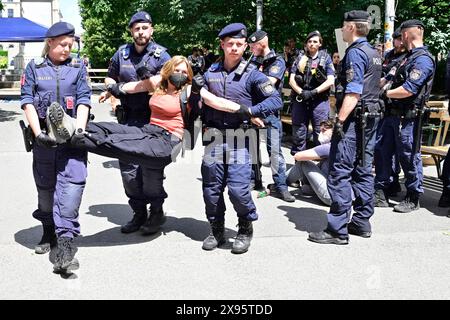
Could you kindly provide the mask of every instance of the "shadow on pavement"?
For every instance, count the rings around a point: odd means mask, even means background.
[[[17,118],[15,117],[21,114],[13,111],[9,111],[1,110],[0,108],[0,122],[13,121]]]
[[[294,223],[297,230],[309,232],[318,232],[326,229],[328,221],[327,220],[327,210],[323,210],[319,209],[303,207],[297,208],[285,206],[278,206],[279,209],[286,212],[285,216],[288,217],[289,221]]]
[[[132,213],[128,205],[118,204],[106,204],[104,205],[98,205],[90,206],[88,214],[99,217],[106,217],[108,221],[118,226],[97,233],[92,235],[77,237],[76,241],[77,247],[91,247],[114,246],[136,244],[153,241],[162,235],[172,232],[179,232],[194,241],[202,242],[208,235],[210,231],[209,222],[197,220],[193,218],[179,218],[171,216],[167,216],[167,221],[162,227],[160,232],[147,236],[142,235],[139,231],[131,234],[122,234],[119,227],[131,219]],[[14,235],[15,241],[25,247],[32,249],[39,241],[42,235],[42,229],[41,224],[33,227],[19,231]],[[225,235],[228,240],[226,244],[220,247],[222,249],[230,249],[232,244],[228,239],[236,237],[236,231],[226,228]]]

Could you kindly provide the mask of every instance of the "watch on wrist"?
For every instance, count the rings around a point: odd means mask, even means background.
[[[76,134],[83,134],[84,133],[84,129],[80,128],[77,128],[76,130]]]

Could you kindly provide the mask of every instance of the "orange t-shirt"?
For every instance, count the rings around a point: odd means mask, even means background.
[[[162,94],[154,93],[149,102],[151,113],[150,124],[156,125],[168,131],[173,134],[182,139],[183,135],[184,124],[180,104],[180,100],[179,93],[171,95],[167,94]]]

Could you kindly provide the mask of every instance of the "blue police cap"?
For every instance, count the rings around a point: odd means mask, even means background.
[[[392,36],[393,40],[394,39],[401,37],[401,30],[399,26],[394,32]]]
[[[245,25],[241,23],[233,23],[226,26],[222,29],[218,35],[219,39],[224,39],[225,37],[238,38],[247,38],[247,29]]]
[[[47,30],[45,37],[48,38],[52,38],[64,35],[69,35],[73,36],[75,33],[75,29],[73,25],[69,23],[60,21],[54,24]]]
[[[414,27],[419,27],[423,29],[425,29],[425,27],[423,23],[419,20],[418,20],[412,19],[414,20],[409,20],[405,21],[400,25],[400,29],[404,29]]]
[[[267,36],[267,32],[266,32],[262,30],[257,30],[257,31],[250,35],[247,41],[249,43],[255,43],[261,40],[265,37]]]
[[[370,15],[369,14],[367,11],[359,10],[351,10],[353,11],[346,12],[344,15],[344,21],[353,22],[368,22],[369,20]]]
[[[151,15],[144,11],[139,11],[132,16],[129,22],[128,28],[129,27],[131,28],[134,23],[139,22],[143,22],[152,23]]]

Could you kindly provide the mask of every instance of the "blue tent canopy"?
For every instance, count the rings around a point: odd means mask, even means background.
[[[15,17],[11,18],[0,18],[0,42],[43,42],[45,39],[45,35],[48,29],[47,27],[41,25],[22,17]],[[75,35],[76,42],[80,40],[79,36]]]
[[[0,42],[41,42],[45,40],[45,35],[48,29],[45,27],[22,17],[15,17],[13,18],[0,18]]]

